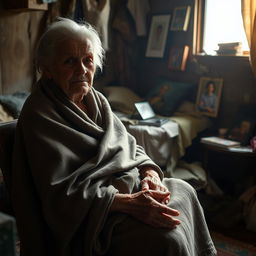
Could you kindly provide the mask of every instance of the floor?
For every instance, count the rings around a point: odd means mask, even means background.
[[[219,227],[213,226],[209,224],[209,227],[210,231],[215,231],[224,235],[231,238],[238,240],[242,242],[248,243],[252,245],[256,246],[256,232],[253,232],[246,229],[244,225],[241,224],[235,227],[234,227],[227,229]]]
[[[243,216],[243,206],[237,198],[228,196],[214,197],[209,196],[204,193],[199,192],[198,195],[201,203],[204,209],[205,214],[208,225],[210,231],[214,231],[222,234],[228,237],[256,246],[256,232],[250,231],[246,228],[245,220]]]

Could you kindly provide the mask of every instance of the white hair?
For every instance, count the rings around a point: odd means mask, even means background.
[[[67,39],[84,40],[88,39],[91,41],[93,48],[94,60],[95,66],[102,70],[104,55],[104,50],[98,33],[89,23],[85,22],[77,23],[71,19],[65,18],[60,17],[48,27],[47,31],[43,34],[39,41],[39,43],[36,52],[36,64],[39,71],[43,70],[45,66],[47,66],[51,63],[55,53],[57,47],[59,43]]]

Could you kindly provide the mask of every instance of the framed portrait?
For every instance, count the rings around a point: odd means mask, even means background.
[[[227,130],[226,134],[226,138],[232,140],[240,142],[242,146],[246,146],[250,144],[250,140],[256,135],[256,127],[255,112],[256,104],[243,104],[245,105],[240,105],[237,111],[233,121],[232,121],[230,126]]]
[[[218,112],[219,108],[222,90],[223,84],[223,79],[221,78],[202,77],[200,80],[199,85],[196,102],[196,110],[201,113],[208,116],[213,117],[217,117]]]
[[[170,30],[175,31],[187,31],[188,26],[190,17],[191,7],[189,6],[184,6],[180,7],[176,7],[174,10],[174,12],[171,24]]]
[[[168,33],[170,20],[171,15],[156,15],[152,17],[150,29],[147,45],[146,53],[146,57],[155,57],[159,58],[163,57]]]
[[[228,130],[226,138],[232,140],[240,142],[242,146],[246,146],[249,145],[250,141],[250,140],[253,136],[255,129],[255,120],[246,118],[242,118],[233,125],[233,127]]]
[[[186,67],[187,60],[189,52],[189,46],[185,45],[186,46],[175,46],[171,47],[169,57],[168,65],[168,69],[172,70],[185,71]]]

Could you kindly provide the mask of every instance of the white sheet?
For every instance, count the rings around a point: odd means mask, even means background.
[[[191,145],[194,138],[202,131],[211,126],[211,123],[208,117],[198,114],[194,114],[175,113],[172,117],[168,117],[172,122],[167,123],[160,127],[136,125],[136,120],[130,120],[125,115],[118,113],[119,118],[123,121],[127,129],[136,139],[138,144],[142,146],[155,163],[166,169],[165,175],[168,177],[179,177],[178,170],[179,170],[178,165],[179,161],[184,155],[187,147]],[[194,175],[191,170],[187,170],[187,179],[194,178]]]
[[[174,137],[178,136],[179,132],[178,123],[170,121],[160,127],[141,125],[134,125],[130,124],[126,125],[127,130],[136,138],[138,144],[142,146],[150,157],[156,163],[160,166],[166,166],[170,157],[170,155]]]

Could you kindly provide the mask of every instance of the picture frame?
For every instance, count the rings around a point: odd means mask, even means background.
[[[256,104],[243,104],[245,105],[240,105],[237,111],[233,121],[231,122],[230,127],[226,129],[225,137],[228,139],[238,141],[240,142],[242,146],[247,146],[250,144],[250,140],[256,135],[256,127],[255,112]]]
[[[199,83],[196,102],[196,111],[210,117],[217,117],[219,108],[222,90],[223,84],[223,80],[222,78],[202,77],[201,76]]]
[[[190,17],[191,7],[189,6],[182,6],[180,7],[176,7],[174,10],[174,12],[171,24],[170,30],[173,31],[187,31],[188,26]]]
[[[185,71],[188,57],[189,51],[189,46],[187,45],[183,45],[185,46],[175,46],[171,47],[169,56],[168,67],[169,70]]]
[[[150,30],[147,45],[146,53],[146,57],[162,58],[164,55],[164,53],[169,27],[171,15],[153,15],[151,21]]]
[[[250,140],[253,136],[255,131],[256,123],[256,122],[254,119],[244,117],[246,118],[241,118],[240,120],[236,120],[236,121],[233,126],[229,129],[228,129],[227,133],[226,138],[231,140],[240,142],[242,146],[247,146],[250,144]]]

